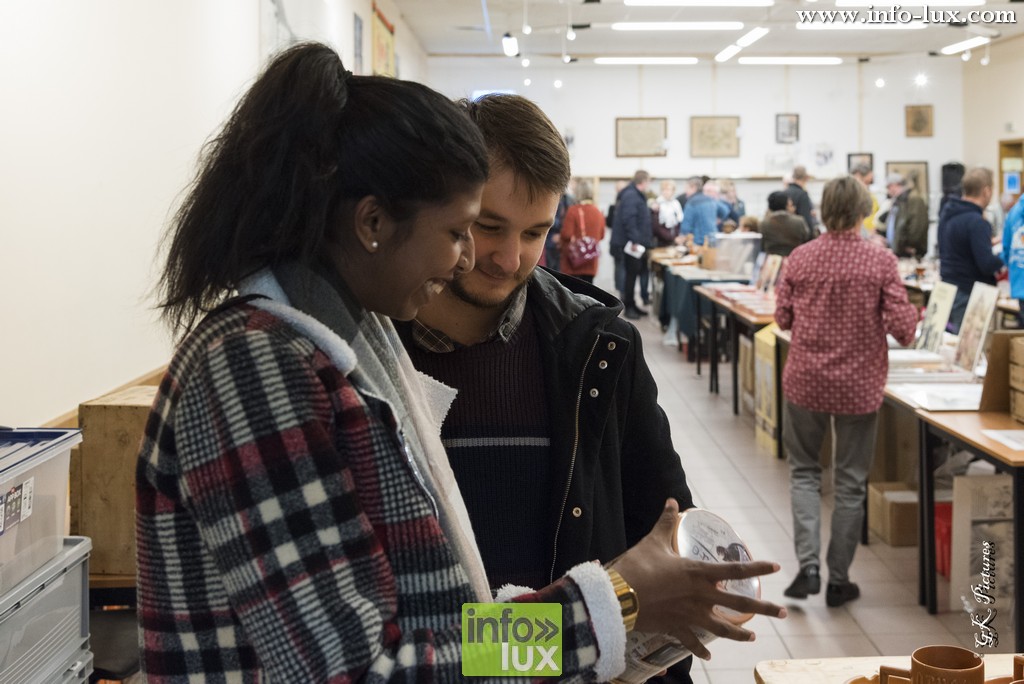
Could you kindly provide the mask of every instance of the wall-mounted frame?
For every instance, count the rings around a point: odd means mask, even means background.
[[[799,115],[794,113],[776,114],[776,142],[782,144],[787,144],[799,142]]]
[[[394,25],[388,21],[377,5],[372,3],[372,69],[374,75],[396,77],[397,73],[395,49]]]
[[[905,162],[893,161],[885,164],[885,174],[888,176],[893,173],[898,173],[904,177],[909,184],[913,186],[921,197],[927,202],[929,201],[928,163],[924,161]]]
[[[908,137],[933,137],[933,105],[909,105],[905,107],[905,135]]]
[[[662,157],[667,155],[665,144],[667,137],[667,118],[662,117],[616,118],[615,123],[616,157]]]
[[[856,153],[849,153],[847,156],[847,172],[851,172],[857,166],[862,164],[866,165],[873,173],[873,153],[868,153],[858,152]]]
[[[693,116],[690,120],[691,127],[690,134],[690,156],[694,158],[733,157],[739,157],[739,140],[738,133],[740,118],[736,116]]]

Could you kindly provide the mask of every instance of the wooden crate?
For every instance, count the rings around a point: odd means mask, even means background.
[[[1020,336],[1010,339],[1010,363],[1020,365],[1024,365],[1024,336]]]
[[[1024,423],[1024,392],[1012,388],[1009,390],[1010,396],[1010,414],[1019,422]]]
[[[1015,363],[1011,363],[1009,366],[1009,384],[1011,388],[1024,391],[1024,365],[1019,365]]]
[[[71,495],[72,507],[77,509],[77,533],[93,538],[93,548],[90,559],[91,574],[135,575],[135,480],[136,462],[147,419],[157,390],[155,386],[145,385],[126,388],[79,405],[79,421],[83,436],[77,467],[72,468]]]

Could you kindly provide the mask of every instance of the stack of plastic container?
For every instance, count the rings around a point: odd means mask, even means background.
[[[89,650],[88,563],[91,541],[86,537],[63,537],[67,497],[70,449],[82,440],[79,431],[55,429],[12,430],[0,430],[0,684],[33,684],[86,681],[92,670],[92,656]]]

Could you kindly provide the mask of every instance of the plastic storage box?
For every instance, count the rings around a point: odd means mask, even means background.
[[[35,573],[0,598],[0,684],[37,684],[86,680],[92,668],[89,650],[88,573],[88,558],[92,545],[90,539],[83,537],[62,538],[63,550]]]
[[[5,594],[61,551],[65,524],[71,448],[82,440],[79,430],[53,429],[0,429],[0,595]]]

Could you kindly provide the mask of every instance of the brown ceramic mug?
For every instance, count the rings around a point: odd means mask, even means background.
[[[904,681],[910,684],[984,684],[984,662],[978,654],[963,648],[953,646],[938,645],[923,647],[915,650],[911,657],[911,666],[909,670],[887,666],[880,666],[879,673],[880,684],[887,684],[891,681]]]

